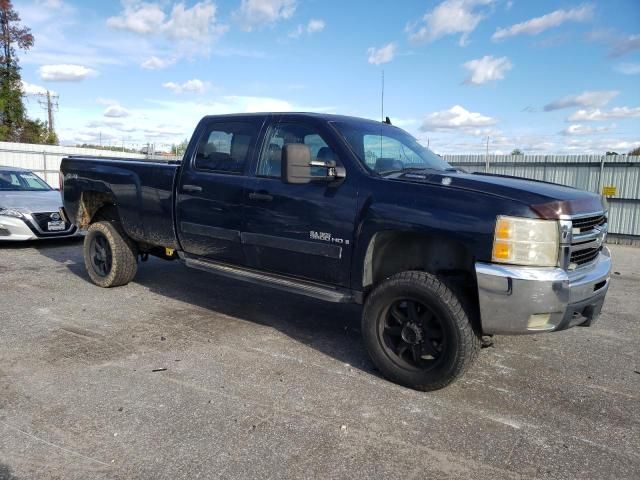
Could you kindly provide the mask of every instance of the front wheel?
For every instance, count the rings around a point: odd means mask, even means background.
[[[137,261],[136,248],[118,224],[108,221],[99,221],[90,225],[84,241],[84,259],[86,269],[91,279],[96,285],[106,288],[125,285],[133,279],[137,270]]]
[[[459,301],[449,288],[436,277],[425,272],[410,271],[396,274],[376,287],[366,300],[363,313],[362,328],[365,345],[374,363],[385,377],[396,383],[422,391],[428,391],[443,388],[462,375],[476,359],[480,348],[480,340]]]

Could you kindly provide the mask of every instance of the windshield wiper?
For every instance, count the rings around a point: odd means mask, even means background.
[[[439,171],[437,172],[443,171],[434,168],[425,166],[426,167],[405,167],[401,169],[397,169],[384,171],[378,173],[382,176],[386,176],[392,174],[398,173],[417,172],[428,170],[435,171]]]

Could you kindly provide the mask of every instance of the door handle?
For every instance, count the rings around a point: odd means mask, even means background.
[[[186,184],[181,187],[182,192],[189,193],[197,193],[202,192],[202,187],[195,185]]]
[[[253,192],[249,193],[249,200],[262,201],[266,201],[268,202],[273,200],[273,196],[265,192]]]

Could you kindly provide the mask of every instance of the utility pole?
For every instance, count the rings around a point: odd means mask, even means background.
[[[57,111],[59,106],[58,101],[59,96],[56,94],[52,94],[48,89],[46,93],[38,94],[36,95],[43,98],[37,101],[46,112],[48,121],[47,124],[47,129],[49,134],[54,133],[54,111]]]

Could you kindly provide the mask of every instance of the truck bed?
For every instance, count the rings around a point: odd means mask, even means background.
[[[137,159],[87,156],[73,156],[62,159],[61,170],[65,180],[64,198],[68,215],[78,224],[82,225],[80,206],[82,192],[94,191],[110,196],[114,199],[124,229],[131,238],[151,244],[166,247],[177,248],[178,244],[174,227],[173,195],[175,179],[179,162],[143,161]]]

